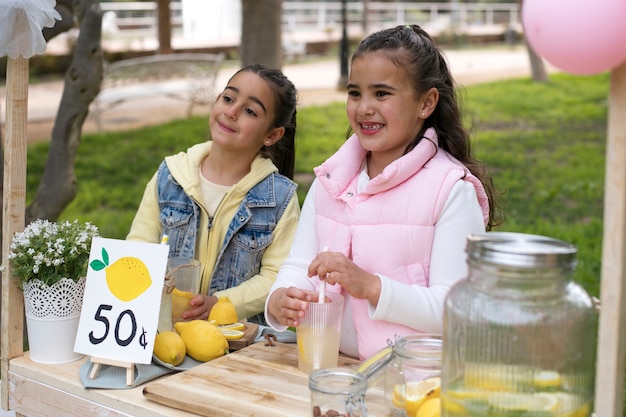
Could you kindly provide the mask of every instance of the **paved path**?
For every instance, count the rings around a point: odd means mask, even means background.
[[[509,78],[530,76],[530,70],[526,48],[522,45],[513,47],[494,47],[487,49],[455,50],[445,51],[453,75],[461,85],[466,85]],[[283,69],[299,90],[301,107],[345,100],[346,94],[337,88],[340,72],[339,59],[327,59],[306,63],[298,63],[287,65]],[[164,97],[144,100],[133,100],[113,108],[102,115],[104,130],[111,131],[131,129],[149,125],[160,124],[168,121],[185,117],[186,105],[174,99]],[[60,101],[63,89],[62,81],[31,84],[29,90],[28,138],[30,142],[49,139]],[[236,69],[236,64],[227,63],[218,76],[217,88],[220,92]],[[93,118],[88,117],[83,127],[84,132],[95,132],[96,128]],[[0,92],[2,99],[0,116],[3,123],[5,119],[5,89],[2,85]],[[193,112],[197,115],[208,115],[209,107],[198,107]]]

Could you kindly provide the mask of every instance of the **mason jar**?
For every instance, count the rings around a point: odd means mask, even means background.
[[[384,389],[386,403],[393,417],[414,417],[419,409],[426,401],[440,396],[442,359],[442,340],[440,336],[427,334],[415,334],[398,339],[393,347],[393,356],[389,365],[385,368],[384,377]]]
[[[594,393],[597,323],[597,314],[591,298],[583,288],[571,280],[576,263],[576,249],[573,245],[548,237],[515,233],[490,232],[469,236],[467,244],[468,276],[451,288],[446,298],[444,308],[442,395],[442,417],[517,416],[538,417],[565,416],[588,417],[591,413]]]
[[[367,417],[366,392],[368,386],[366,376],[355,370],[345,368],[324,368],[312,371],[309,377],[309,384],[311,399],[311,408],[313,417]]]
[[[440,399],[442,356],[442,336],[431,334],[414,334],[397,339],[393,344],[390,340],[389,346],[379,351],[363,363],[359,369],[367,378],[369,386],[377,385],[381,380],[383,385],[385,404],[390,416],[397,417],[415,417],[419,408],[429,399]]]

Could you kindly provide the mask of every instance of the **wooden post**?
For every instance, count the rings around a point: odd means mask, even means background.
[[[2,275],[1,321],[0,370],[2,379],[0,404],[5,411],[9,409],[9,395],[8,382],[9,360],[23,354],[24,306],[23,293],[18,287],[18,281],[12,277],[12,271],[7,259],[11,240],[14,232],[24,230],[26,167],[28,95],[29,73],[29,61],[21,56],[15,59],[7,58],[6,97],[6,133],[4,139],[4,163],[2,244],[2,263],[6,268]]]
[[[611,76],[609,98],[608,133],[606,156],[604,203],[604,226],[602,255],[601,308],[598,345],[595,404],[596,415],[600,417],[621,417],[623,413],[624,389],[624,372],[626,348],[626,189],[626,116],[626,61],[621,66],[613,70]]]

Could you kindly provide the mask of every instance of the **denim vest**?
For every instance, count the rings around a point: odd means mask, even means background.
[[[209,294],[237,286],[259,273],[264,252],[273,240],[273,232],[296,190],[297,184],[274,171],[248,191],[230,222],[213,271],[209,290]],[[169,235],[170,257],[195,257],[196,238],[199,232],[201,209],[197,203],[190,198],[171,175],[166,163],[162,162],[158,170],[157,177],[157,188],[160,211],[160,221],[164,234]],[[262,313],[247,320],[261,324],[266,324]],[[210,219],[209,224],[209,234],[212,223]]]

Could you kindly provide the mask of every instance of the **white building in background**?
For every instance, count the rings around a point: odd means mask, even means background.
[[[241,31],[241,0],[181,0],[182,9],[183,35],[186,39],[208,39],[213,40],[218,39],[233,38],[240,39]]]

